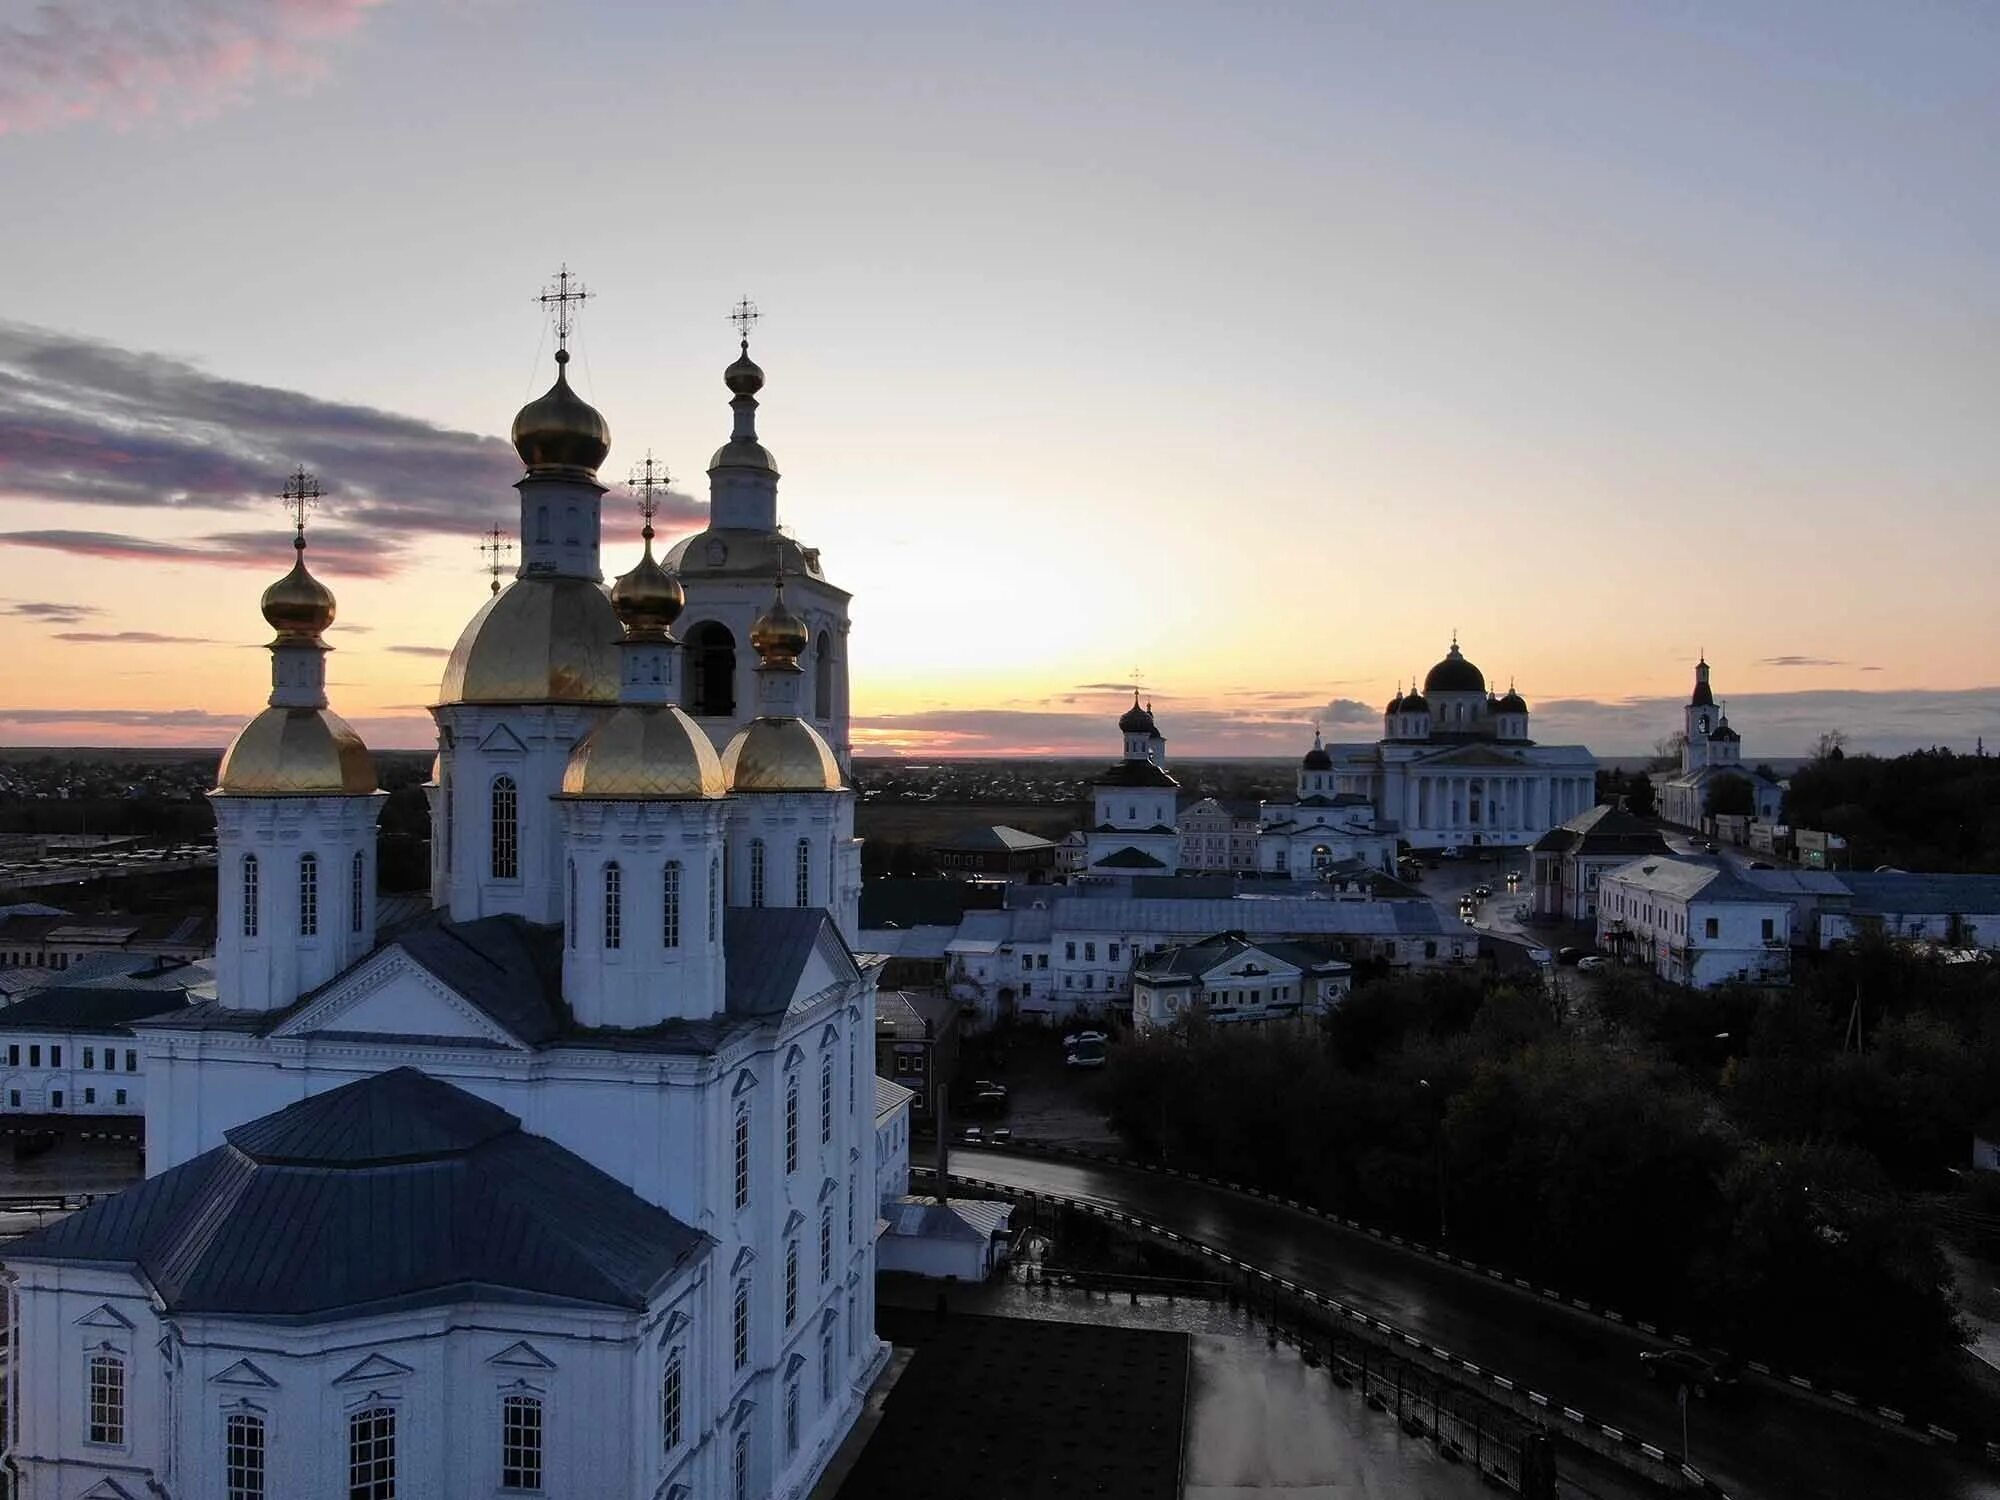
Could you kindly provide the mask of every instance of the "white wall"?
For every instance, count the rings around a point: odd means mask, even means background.
[[[54,1032],[0,1034],[0,1114],[65,1113],[87,1115],[140,1115],[145,1104],[143,1048],[134,1036]],[[59,1091],[63,1099],[59,1106],[53,1098]],[[127,1066],[128,1059],[138,1064],[137,1070]]]

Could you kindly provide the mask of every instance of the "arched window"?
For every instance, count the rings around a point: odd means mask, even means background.
[[[88,1424],[87,1435],[91,1443],[120,1446],[125,1442],[126,1414],[125,1364],[122,1355],[107,1349],[90,1356],[87,1369]]]
[[[350,932],[358,934],[364,931],[365,907],[367,899],[366,880],[366,860],[364,851],[355,851],[350,863]]]
[[[798,1242],[795,1237],[787,1241],[785,1262],[784,1325],[789,1328],[796,1322],[798,1309]]]
[[[823,1056],[820,1077],[820,1130],[822,1145],[830,1144],[832,1139],[833,1111],[833,1058],[829,1054]]]
[[[822,1207],[819,1230],[820,1281],[823,1285],[831,1279],[833,1263],[833,1206],[829,1203]]]
[[[677,948],[680,944],[681,864],[677,861],[668,861],[663,868],[662,946],[667,949]]]
[[[316,936],[318,929],[319,888],[318,879],[318,862],[316,854],[309,852],[301,856],[299,862],[299,930],[301,936]]]
[[[578,915],[577,882],[575,864],[573,859],[567,862],[566,873],[567,899],[567,939],[569,948],[573,950],[577,947],[578,935]]]
[[[244,938],[256,938],[259,934],[259,859],[253,852],[243,855],[241,862],[241,933]]]
[[[618,950],[622,943],[622,872],[617,862],[610,862],[603,869],[603,947],[607,950]]]
[[[741,1369],[747,1365],[749,1356],[750,1324],[750,1300],[748,1277],[738,1278],[735,1284],[732,1308],[732,1339],[734,1368]]]
[[[751,1135],[750,1117],[747,1108],[739,1108],[736,1116],[734,1132],[734,1206],[739,1212],[747,1207],[750,1199]]]
[[[692,715],[728,717],[735,713],[735,670],[736,648],[733,635],[726,625],[712,620],[695,625],[686,638],[686,688],[684,706]]]
[[[750,1500],[750,1432],[745,1428],[737,1432],[734,1445],[732,1464],[732,1500]]]
[[[351,1500],[395,1500],[397,1484],[396,1412],[392,1406],[377,1405],[352,1413],[348,1419],[349,1473],[348,1493]]]
[[[1314,872],[1323,872],[1330,868],[1333,862],[1331,850],[1326,844],[1316,844],[1313,848],[1311,854],[1311,864]]]
[[[681,1346],[676,1346],[668,1354],[663,1371],[661,1390],[661,1421],[663,1452],[669,1455],[680,1445],[683,1437],[683,1415],[684,1354]]]
[[[493,781],[491,791],[491,841],[490,854],[492,878],[509,880],[518,879],[518,787],[512,776],[500,775]]]
[[[794,1378],[786,1382],[784,1389],[783,1412],[785,1452],[788,1459],[797,1454],[800,1442],[799,1397],[798,1381]]]
[[[225,1500],[266,1500],[266,1434],[263,1417],[252,1413],[233,1413],[228,1416],[225,1427]]]
[[[765,905],[765,877],[764,844],[761,839],[753,839],[750,845],[749,906],[759,908]]]
[[[834,711],[832,650],[829,632],[822,630],[817,635],[814,648],[814,715],[822,720],[830,718]]]
[[[795,855],[795,905],[801,908],[811,906],[811,847],[808,839],[802,838],[797,841]]]
[[[793,1073],[788,1077],[785,1100],[785,1169],[788,1174],[797,1171],[799,1155],[799,1084],[797,1074]]]
[[[720,858],[712,857],[709,871],[707,909],[707,941],[712,944],[716,941],[718,932],[720,895]]]
[[[543,1403],[537,1396],[523,1394],[508,1394],[503,1398],[501,1417],[501,1489],[506,1490],[541,1490],[543,1477]]]
[[[537,543],[545,544],[549,542],[548,508],[546,504],[537,505],[536,520],[536,539]]]

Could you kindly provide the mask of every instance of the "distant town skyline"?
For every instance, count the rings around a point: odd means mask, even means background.
[[[1255,16],[1197,4],[1150,12],[1142,49],[1121,7],[1030,5],[949,13],[869,0],[832,17],[800,4],[712,10],[221,0],[160,10],[143,51],[110,9],[58,3],[0,23],[0,141],[17,201],[62,206],[16,224],[0,327],[0,733],[10,744],[222,744],[266,695],[257,594],[290,563],[277,487],[302,462],[327,483],[310,556],[341,599],[329,676],[334,706],[381,749],[425,745],[443,657],[488,588],[478,533],[513,521],[518,464],[500,434],[549,373],[534,292],[564,260],[592,287],[573,372],[614,431],[608,482],[653,450],[678,478],[662,531],[702,524],[706,457],[726,433],[727,306],[746,291],[762,303],[763,433],[784,473],[780,512],[854,595],[854,739],[857,752],[1108,754],[1135,663],[1175,756],[1276,755],[1379,734],[1383,702],[1442,655],[1454,629],[1497,691],[1517,682],[1539,738],[1640,755],[1673,730],[1703,648],[1751,758],[1801,756],[1825,730],[1883,752],[2000,735],[1989,559],[2000,544],[1999,204],[1981,190],[2000,119],[2000,20],[1990,12],[1811,4],[1672,13],[1636,6],[1425,7]],[[637,558],[637,519],[620,490],[607,501],[607,573]]]

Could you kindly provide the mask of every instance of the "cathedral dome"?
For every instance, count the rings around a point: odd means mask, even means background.
[[[1428,694],[1442,692],[1486,692],[1486,683],[1482,672],[1462,654],[1454,637],[1449,653],[1428,672],[1423,683],[1423,693]]]
[[[656,561],[652,552],[652,529],[649,523],[644,531],[645,545],[641,561],[630,571],[616,580],[609,594],[612,607],[629,640],[664,640],[669,637],[670,627],[685,608],[685,593],[678,579]]]
[[[755,396],[762,388],[766,379],[763,370],[747,354],[747,339],[741,343],[741,352],[738,359],[726,367],[724,377],[727,388],[734,394],[740,396]]]
[[[1136,689],[1132,705],[1120,718],[1118,724],[1120,731],[1127,734],[1157,734],[1157,729],[1149,707],[1142,707]]]
[[[823,737],[812,726],[796,718],[757,718],[735,735],[722,756],[722,774],[732,792],[835,791],[844,785],[838,762]]]
[[[600,413],[574,393],[566,378],[567,351],[557,351],[558,374],[554,385],[542,396],[524,406],[513,421],[512,440],[521,459],[530,472],[566,471],[586,476],[593,475],[608,453],[611,440],[608,425]]]
[[[529,574],[492,596],[466,626],[449,658],[440,689],[440,702],[613,704],[617,699],[620,676],[616,644],[622,634],[619,620],[603,587],[592,580],[567,576]]]
[[[1510,684],[1509,692],[1498,700],[1498,711],[1503,713],[1524,714],[1528,713],[1528,705],[1515,688]]]
[[[304,562],[304,540],[302,535],[295,540],[296,557],[293,567],[284,577],[268,586],[261,597],[260,608],[265,619],[280,637],[295,641],[315,641],[336,619],[336,601],[330,590],[310,573]]]
[[[764,666],[796,666],[809,641],[809,631],[805,621],[789,609],[783,599],[783,577],[780,573],[772,603],[750,628],[750,639]]]
[[[702,799],[722,797],[728,790],[721,763],[706,733],[675,705],[624,705],[574,747],[565,769],[561,794],[567,797],[609,799]]]
[[[1385,709],[1385,714],[1394,714],[1404,711],[1406,699],[1399,685],[1397,693],[1389,702]]]
[[[1328,771],[1332,769],[1331,757],[1318,742],[1303,756],[1302,769],[1316,771]]]
[[[792,576],[805,575],[825,586],[818,549],[806,547],[785,533],[734,528],[714,528],[682,537],[668,549],[663,561],[665,567],[683,580],[696,577],[755,577],[767,580],[780,571]]]
[[[1427,715],[1429,710],[1427,701],[1424,696],[1414,689],[1401,697],[1399,711],[1408,714],[1422,713]]]
[[[362,795],[376,791],[377,779],[371,756],[357,733],[336,715],[324,709],[270,705],[241,729],[221,759],[215,792],[226,795],[293,796]]]

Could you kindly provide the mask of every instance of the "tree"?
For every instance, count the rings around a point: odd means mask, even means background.
[[[1814,761],[1841,760],[1845,759],[1844,746],[1848,737],[1844,730],[1835,729],[1822,732],[1817,738],[1812,758]]]
[[[1718,778],[1711,783],[1707,798],[1707,811],[1710,816],[1729,815],[1755,816],[1756,809],[1754,789],[1747,778],[1735,775]]]
[[[1684,731],[1676,731],[1657,740],[1654,747],[1654,755],[1647,769],[1654,771],[1676,771],[1680,769],[1688,738]]]

